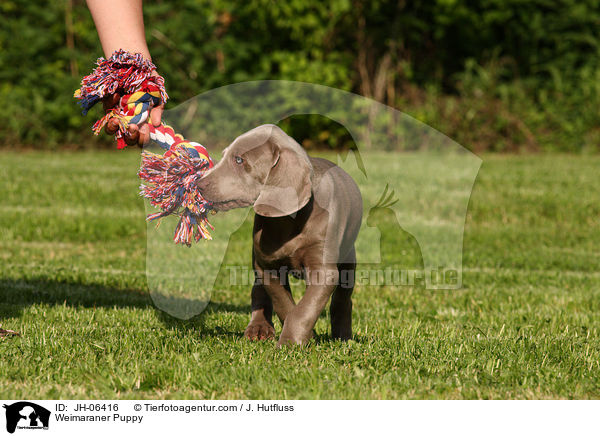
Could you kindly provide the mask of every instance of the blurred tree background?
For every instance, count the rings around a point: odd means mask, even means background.
[[[147,38],[152,55],[166,81],[173,106],[203,91],[244,80],[283,79],[322,84],[361,94],[399,109],[428,124],[475,151],[514,151],[547,150],[574,151],[599,150],[600,136],[600,0],[436,0],[426,1],[392,0],[290,0],[278,2],[273,0],[146,0],[144,6]],[[83,0],[0,0],[0,98],[5,112],[0,127],[0,146],[11,148],[78,148],[111,144],[109,137],[90,140],[93,117],[82,117],[71,95],[83,75],[91,71],[94,59],[102,55],[94,25]],[[338,135],[341,127],[315,116],[288,121],[288,131],[309,147],[343,147],[349,144]]]

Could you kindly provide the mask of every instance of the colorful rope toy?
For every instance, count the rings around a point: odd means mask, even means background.
[[[173,238],[176,244],[180,243],[190,246],[193,238],[197,243],[200,239],[212,239],[208,229],[213,229],[207,219],[207,213],[212,209],[211,204],[204,199],[196,187],[196,180],[213,165],[206,149],[199,143],[188,141],[164,123],[157,127],[149,123],[150,138],[166,151],[162,155],[143,150],[142,161],[138,176],[149,185],[140,185],[140,195],[150,200],[151,204],[163,210],[146,216],[148,221],[158,220],[159,225],[162,217],[173,214],[180,216]],[[109,59],[99,58],[96,67],[92,73],[82,79],[81,86],[73,95],[78,99],[85,115],[89,109],[104,98],[115,93],[121,94],[120,103],[94,124],[93,130],[96,136],[111,119],[117,119],[119,128],[115,135],[119,150],[127,146],[123,136],[130,123],[137,124],[145,122],[148,118],[150,110],[168,99],[163,78],[155,73],[156,67],[140,54],[132,54],[119,49]]]

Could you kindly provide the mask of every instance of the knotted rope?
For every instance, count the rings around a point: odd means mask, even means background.
[[[213,228],[207,220],[207,213],[212,207],[202,196],[196,186],[197,179],[214,164],[202,144],[185,140],[182,135],[176,134],[172,128],[163,123],[157,127],[148,122],[150,138],[166,151],[163,155],[143,150],[142,161],[138,177],[149,184],[140,186],[140,195],[150,200],[151,204],[162,210],[147,216],[148,221],[158,220],[158,225],[162,217],[173,214],[180,216],[173,239],[176,244],[181,243],[190,246],[193,238],[196,242],[202,239],[211,239],[208,228]],[[155,73],[156,67],[140,54],[132,54],[119,49],[109,59],[99,58],[94,72],[82,79],[81,86],[73,95],[78,99],[85,115],[89,109],[104,98],[116,93],[121,96],[119,103],[94,124],[93,131],[97,135],[112,118],[118,121],[118,129],[115,136],[119,150],[127,146],[124,135],[130,124],[139,124],[147,121],[152,108],[165,102],[168,98],[164,85],[164,79]]]

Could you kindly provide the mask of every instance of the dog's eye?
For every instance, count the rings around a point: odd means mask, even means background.
[[[235,160],[236,164],[240,165],[244,162],[243,158],[242,158],[239,156],[235,156]]]

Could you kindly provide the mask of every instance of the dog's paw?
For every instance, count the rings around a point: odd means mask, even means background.
[[[250,323],[245,330],[244,335],[247,338],[251,340],[264,340],[273,339],[275,336],[275,329],[271,324],[266,321],[260,322],[250,322]]]
[[[297,332],[292,333],[286,332],[284,328],[277,344],[277,348],[280,348],[284,346],[301,345],[305,345],[309,343],[313,339],[315,335],[314,329],[304,333],[304,334]]]

